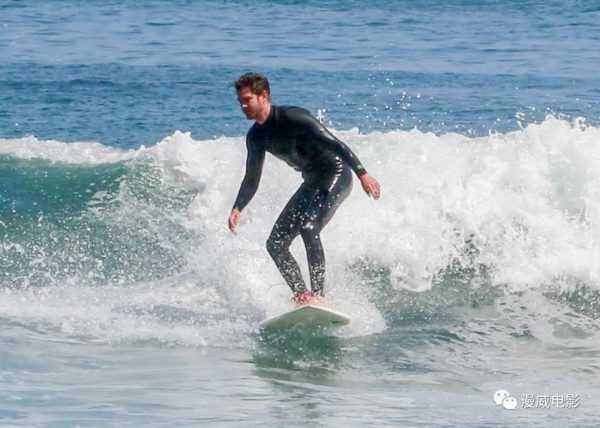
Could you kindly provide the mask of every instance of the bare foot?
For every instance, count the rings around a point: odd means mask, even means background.
[[[310,304],[310,302],[314,297],[311,292],[307,291],[303,291],[305,292],[300,292],[295,294],[292,300],[297,306],[301,306],[303,305]]]
[[[306,291],[295,294],[292,300],[297,306],[310,305],[325,305],[325,300],[323,296],[313,295],[310,291]]]

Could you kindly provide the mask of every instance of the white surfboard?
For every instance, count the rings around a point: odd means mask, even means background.
[[[282,314],[268,318],[261,322],[259,326],[261,330],[276,331],[281,331],[294,328],[301,329],[318,329],[327,330],[337,328],[349,324],[351,320],[348,315],[320,305],[309,305],[304,305]]]

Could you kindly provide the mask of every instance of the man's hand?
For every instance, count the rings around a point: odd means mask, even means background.
[[[364,191],[370,196],[377,200],[380,196],[380,186],[377,180],[373,177],[367,174],[365,174],[360,177],[360,181]]]
[[[228,222],[229,228],[231,232],[236,233],[236,229],[239,222],[240,217],[241,213],[237,208],[233,208],[231,212]]]

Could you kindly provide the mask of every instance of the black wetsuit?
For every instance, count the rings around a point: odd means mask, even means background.
[[[315,118],[306,110],[298,107],[284,106],[272,106],[268,119],[262,124],[255,123],[248,132],[246,144],[248,152],[245,175],[235,202],[234,207],[241,211],[253,197],[259,185],[265,154],[269,152],[302,173],[303,183],[284,208],[277,220],[267,241],[267,249],[284,278],[294,293],[307,291],[299,268],[289,249],[291,242],[300,234],[305,244],[307,253],[312,293],[322,296],[325,276],[325,259],[319,233],[332,217],[338,207],[351,191],[352,185],[351,169],[359,176],[366,175],[366,171],[352,151],[341,141],[334,136]]]

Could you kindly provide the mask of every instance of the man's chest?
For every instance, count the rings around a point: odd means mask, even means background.
[[[270,130],[262,132],[256,136],[257,140],[262,144],[266,151],[276,156],[280,157],[282,156],[287,157],[302,151],[302,147],[305,146],[305,139],[300,135],[285,129],[277,129],[275,130]]]

